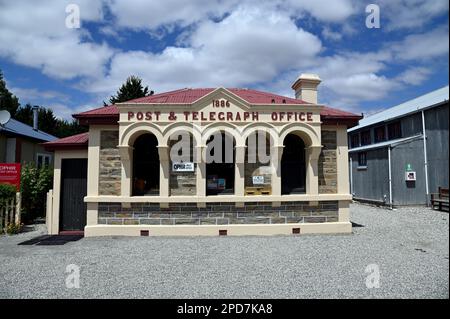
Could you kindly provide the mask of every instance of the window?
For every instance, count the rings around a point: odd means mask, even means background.
[[[367,166],[367,156],[366,152],[362,152],[358,153],[358,167],[361,168],[366,168]]]
[[[51,159],[51,155],[47,154],[38,153],[37,156],[36,160],[36,164],[37,168],[40,168],[44,166],[47,167],[50,165]]]
[[[375,143],[377,143],[382,142],[386,140],[385,127],[386,126],[379,126],[381,127],[377,127],[374,129],[375,137],[374,135]]]
[[[400,121],[396,122],[395,122],[388,125],[388,136],[389,140],[401,138],[402,136],[401,129],[401,125]]]
[[[362,146],[371,144],[371,132],[370,130],[366,130],[368,131],[361,132],[361,144]]]
[[[355,148],[360,146],[359,139],[359,135],[358,133],[356,134],[351,135],[351,148]]]

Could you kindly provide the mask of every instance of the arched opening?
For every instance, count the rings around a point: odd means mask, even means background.
[[[272,187],[271,148],[273,144],[273,140],[269,133],[262,130],[258,130],[251,133],[246,140],[246,148],[244,164],[245,195],[272,195]]]
[[[153,134],[147,133],[139,136],[135,141],[133,147],[134,147],[133,154],[133,190],[132,192],[133,196],[155,195],[159,195],[160,177],[160,166],[159,155],[157,147],[158,143],[157,139]]]
[[[306,177],[305,144],[303,140],[298,136],[294,134],[288,134],[284,140],[284,147],[281,162],[281,176],[282,194],[300,194],[305,193]]]
[[[234,194],[235,174],[235,142],[234,137],[227,133],[222,131],[213,134],[207,139],[206,162],[206,195]]]

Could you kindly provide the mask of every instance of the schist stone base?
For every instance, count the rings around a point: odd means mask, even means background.
[[[244,207],[237,207],[235,203],[207,203],[205,207],[199,208],[196,203],[178,203],[170,204],[169,208],[161,208],[158,203],[132,203],[130,208],[124,208],[121,204],[113,203],[98,203],[98,224],[103,225],[220,225],[243,224],[280,224],[303,223],[323,223],[338,222],[338,201],[323,201],[312,207],[308,202],[286,202],[276,207],[269,203],[263,202],[259,203],[253,202],[244,203]]]

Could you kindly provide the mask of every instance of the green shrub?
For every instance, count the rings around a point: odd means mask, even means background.
[[[0,184],[0,208],[5,206],[4,205],[7,203],[8,200],[13,199],[16,193],[16,187],[12,185],[6,184]]]
[[[36,218],[45,216],[46,200],[46,194],[51,189],[53,181],[53,169],[46,167],[38,168],[32,163],[28,163],[22,166],[21,175],[21,188],[22,206],[23,220],[27,222],[33,221]]]
[[[21,232],[23,228],[24,224],[22,223],[8,223],[6,227],[6,233],[10,235],[15,234],[17,234]]]

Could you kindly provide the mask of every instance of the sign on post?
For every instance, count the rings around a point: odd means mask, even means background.
[[[16,186],[17,191],[20,191],[20,185],[21,169],[21,165],[16,163],[11,164],[7,163],[0,163],[0,184],[8,184]]]

